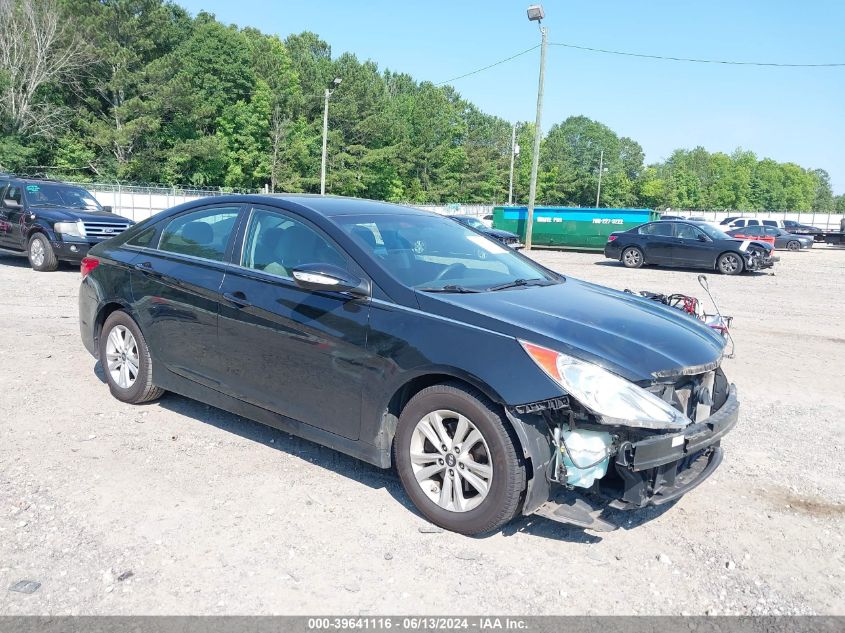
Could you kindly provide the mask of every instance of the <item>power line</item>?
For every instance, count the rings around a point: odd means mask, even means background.
[[[658,60],[683,62],[747,66],[804,68],[837,67],[845,67],[845,62],[841,63],[784,63],[704,59],[645,54],[623,51],[611,50],[550,41],[550,45],[592,52]]]
[[[453,78],[434,84],[435,86],[439,86],[471,76],[512,60],[539,48],[539,44],[529,48],[504,59],[498,61],[483,67]]]

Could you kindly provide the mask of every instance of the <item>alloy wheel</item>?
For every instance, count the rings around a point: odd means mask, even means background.
[[[740,266],[739,258],[733,254],[727,254],[722,257],[720,264],[720,268],[723,273],[727,274],[731,274],[736,273]]]
[[[494,472],[491,454],[485,439],[479,430],[467,417],[450,410],[437,410],[431,412],[420,420],[414,429],[410,444],[410,460],[417,483],[428,498],[442,508],[454,512],[467,512],[479,506],[489,494]]]
[[[134,384],[138,376],[140,364],[138,346],[134,336],[124,325],[116,325],[109,333],[106,343],[106,357],[108,365],[108,370],[113,381],[121,388],[128,389]]]
[[[639,265],[642,261],[642,257],[640,251],[636,249],[629,249],[624,253],[624,257],[626,265],[635,267]]]
[[[36,238],[33,241],[30,248],[30,254],[31,260],[34,266],[39,267],[43,266],[45,259],[45,251],[44,246],[41,240]]]

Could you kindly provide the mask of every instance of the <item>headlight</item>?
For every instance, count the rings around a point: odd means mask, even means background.
[[[54,230],[62,235],[79,237],[84,238],[86,235],[83,222],[81,220],[76,222],[58,222],[54,224]]]
[[[594,364],[583,361],[559,352],[523,341],[518,341],[528,354],[546,374],[565,389],[567,393],[592,412],[598,415],[602,423],[654,429],[678,429],[686,427],[691,421],[668,403],[638,386]]]

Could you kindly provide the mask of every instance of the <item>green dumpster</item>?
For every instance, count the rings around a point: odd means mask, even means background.
[[[532,245],[562,248],[592,249],[599,250],[603,249],[609,234],[616,231],[624,231],[650,221],[659,220],[659,212],[649,209],[609,208],[584,208],[550,207],[535,207],[532,240]],[[527,217],[527,207],[512,206],[494,207],[493,222],[495,228],[516,233],[524,240]]]

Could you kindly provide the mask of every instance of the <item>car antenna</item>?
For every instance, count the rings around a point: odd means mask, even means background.
[[[721,322],[725,322],[725,318],[721,314],[719,307],[712,294],[709,288],[709,283],[705,274],[699,274],[698,279],[699,283],[708,295],[708,296],[716,311],[717,316],[719,317]],[[731,352],[725,356],[732,358],[735,352],[735,343],[728,328],[724,328],[727,334],[731,344]]]

